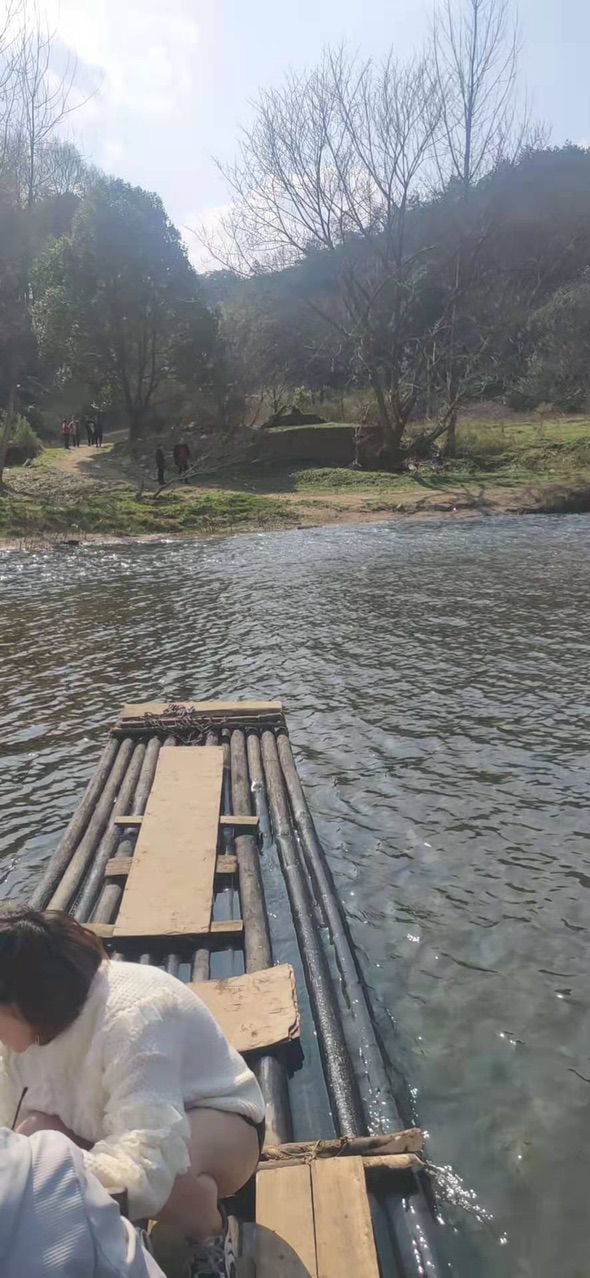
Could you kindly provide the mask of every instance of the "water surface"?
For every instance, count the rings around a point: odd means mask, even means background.
[[[125,700],[245,696],[284,699],[301,773],[344,900],[384,1031],[411,1088],[436,1162],[453,1165],[494,1219],[487,1227],[455,1217],[469,1254],[463,1274],[517,1278],[588,1277],[587,1187],[590,1179],[590,992],[588,980],[590,853],[588,814],[590,518],[572,516],[451,523],[412,523],[267,534],[218,541],[82,548],[78,551],[0,554],[0,894],[17,897],[33,885],[91,774],[109,725]]]

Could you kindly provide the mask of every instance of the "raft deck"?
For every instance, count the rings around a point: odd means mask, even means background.
[[[125,705],[79,806],[31,899],[36,908],[63,908],[103,937],[112,957],[159,966],[193,985],[255,1071],[266,1101],[267,1138],[256,1180],[255,1203],[244,1193],[238,1205],[243,1223],[242,1274],[270,1278],[371,1278],[439,1274],[437,1234],[423,1172],[421,1132],[405,1128],[394,1098],[390,1065],[381,1044],[342,908],[300,783],[281,702],[192,702]]]

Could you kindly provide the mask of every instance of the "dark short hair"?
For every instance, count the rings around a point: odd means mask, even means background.
[[[28,908],[19,908],[0,912],[0,1005],[14,1005],[42,1042],[49,1042],[74,1022],[83,1007],[95,974],[106,955],[100,938],[66,914],[55,911],[43,912]]]

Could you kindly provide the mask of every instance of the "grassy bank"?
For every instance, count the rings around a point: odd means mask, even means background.
[[[152,498],[136,499],[131,492],[118,492],[35,500],[24,495],[0,497],[0,536],[7,538],[25,538],[48,534],[63,534],[74,539],[81,534],[127,535],[200,533],[204,535],[249,529],[281,526],[289,518],[280,501],[245,493],[224,493],[213,491],[188,497],[175,494],[163,495],[156,502]]]
[[[175,487],[156,496],[153,489],[136,497],[137,466],[122,443],[102,451],[76,450],[74,456],[49,448],[30,465],[6,472],[8,491],[0,494],[0,537],[18,539],[60,536],[211,534],[281,527],[349,522],[412,515],[590,511],[590,419],[581,417],[544,420],[515,417],[499,421],[468,419],[459,424],[457,457],[452,463],[420,464],[399,475],[304,465],[234,465],[198,474],[189,486]]]

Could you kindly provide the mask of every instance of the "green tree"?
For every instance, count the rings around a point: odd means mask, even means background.
[[[169,220],[159,197],[117,180],[104,180],[86,195],[74,216],[71,233],[57,240],[39,259],[35,273],[34,324],[42,355],[51,360],[62,383],[75,376],[84,380],[90,392],[125,413],[131,441],[141,435],[155,400],[165,381],[203,387],[212,385],[217,347],[217,321],[204,302],[199,280],[189,262],[178,232]]]

